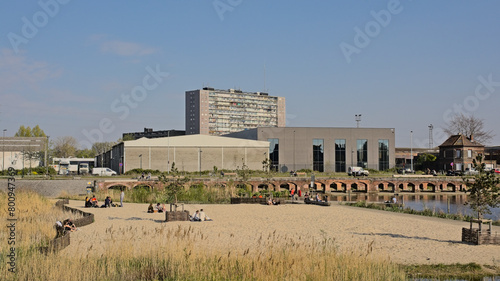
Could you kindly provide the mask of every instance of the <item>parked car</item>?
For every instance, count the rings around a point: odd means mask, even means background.
[[[476,170],[472,168],[468,169],[470,168],[467,168],[464,173],[464,175],[476,175],[480,173]]]
[[[349,167],[347,172],[349,176],[367,176],[369,175],[369,171],[365,170],[361,167]]]
[[[98,167],[94,167],[92,170],[92,175],[99,176],[113,176],[118,174],[114,171],[108,168]]]
[[[463,172],[462,174],[462,171],[458,170],[448,170],[446,175],[449,176],[462,176]]]
[[[493,173],[497,173],[500,174],[500,168],[497,168],[493,170],[495,172]]]

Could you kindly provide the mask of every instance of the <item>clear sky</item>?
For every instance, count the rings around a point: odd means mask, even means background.
[[[20,125],[31,126],[39,125],[50,137],[73,136],[84,145],[94,141],[115,141],[125,132],[142,131],[145,126],[157,130],[184,129],[184,91],[208,86],[221,89],[238,88],[244,91],[268,91],[270,95],[286,97],[287,126],[340,127],[356,127],[355,114],[362,114],[361,127],[396,128],[396,147],[409,147],[412,130],[414,147],[428,147],[429,124],[434,124],[434,144],[439,145],[447,137],[440,132],[451,113],[461,111],[485,120],[486,129],[496,134],[490,145],[500,145],[500,1],[492,0],[480,1],[346,1],[217,0],[131,1],[95,1],[41,0],[37,1],[3,1],[0,5],[0,115],[1,129],[7,129],[6,136],[12,136]]]

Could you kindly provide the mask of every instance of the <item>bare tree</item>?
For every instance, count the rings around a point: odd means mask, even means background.
[[[74,137],[68,136],[64,136],[66,137],[58,137],[54,142],[54,144],[53,153],[51,153],[53,157],[66,157],[75,156],[78,148],[78,142]]]
[[[492,131],[486,131],[484,128],[484,120],[477,118],[472,115],[465,115],[462,113],[455,115],[448,124],[448,128],[444,128],[445,133],[452,135],[461,134],[467,136],[473,136],[474,140],[478,142],[483,144],[487,143],[491,140],[494,135]]]

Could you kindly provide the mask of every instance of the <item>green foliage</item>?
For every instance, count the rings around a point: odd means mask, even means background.
[[[307,173],[309,173],[307,174],[314,172],[310,169],[301,169],[296,172]]]
[[[184,192],[184,188],[187,182],[189,182],[189,178],[185,176],[180,176],[176,175],[172,176],[167,176],[165,173],[159,176],[159,180],[166,184],[164,194],[164,198],[163,198],[165,202],[170,202],[176,204],[177,204],[178,200],[178,195]]]
[[[133,169],[126,172],[125,175],[142,175],[143,172],[146,176],[147,175],[150,173],[152,174],[150,175],[156,175],[154,176],[161,175],[162,173],[162,172],[158,170],[145,169],[135,168],[137,169]]]
[[[42,129],[40,129],[39,125],[36,125],[32,130],[29,126],[27,127],[23,126],[25,125],[21,125],[17,132],[16,132],[14,136],[17,137],[46,137],[46,135]]]
[[[134,134],[128,134],[124,135],[121,141],[126,141],[135,140]]]
[[[94,151],[90,149],[84,149],[82,150],[78,150],[76,153],[76,157],[81,158],[94,158],[96,156]]]
[[[33,167],[31,170],[31,174],[36,175],[45,175],[47,172],[47,167]],[[15,170],[15,174],[18,175],[28,175],[30,174],[29,169],[30,171],[29,167],[25,167],[23,171],[23,169]],[[55,175],[57,174],[56,170],[52,167],[48,167],[49,176],[50,175]],[[0,171],[0,175],[6,175],[8,174],[8,170],[3,170],[5,171]]]
[[[490,208],[494,208],[500,205],[500,198],[498,192],[499,191],[500,179],[492,173],[485,171],[485,165],[482,161],[482,156],[478,155],[473,161],[473,168],[479,173],[471,178],[469,177],[462,177],[470,193],[468,205],[477,213],[477,218],[481,219],[484,214],[491,214]]]

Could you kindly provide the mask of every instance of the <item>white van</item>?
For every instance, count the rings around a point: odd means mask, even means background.
[[[116,175],[118,174],[114,171],[108,168],[96,167],[95,166],[92,170],[92,175],[99,176],[111,176]]]
[[[351,176],[368,176],[369,174],[369,172],[361,167],[349,167],[348,170],[348,175]]]

